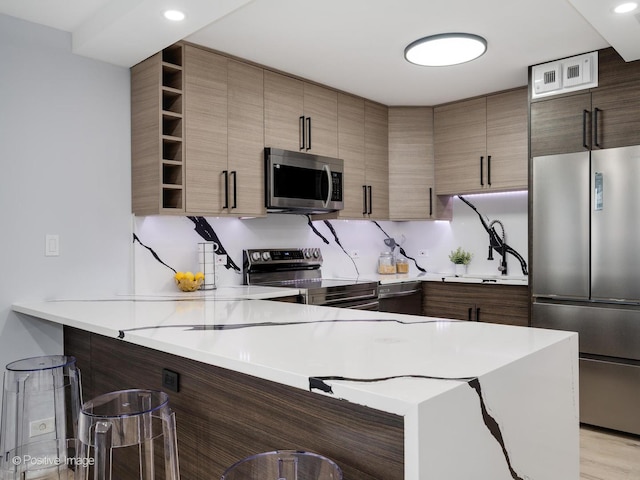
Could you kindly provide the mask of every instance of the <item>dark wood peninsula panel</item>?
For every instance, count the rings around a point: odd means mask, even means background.
[[[387,413],[247,375],[73,328],[64,327],[64,354],[76,356],[82,375],[85,401],[106,392],[130,388],[164,390],[169,394],[171,407],[176,413],[178,443],[181,477],[190,480],[219,478],[225,469],[239,459],[256,453],[278,449],[298,449],[316,452],[335,460],[343,471],[345,480],[404,479],[404,432],[403,417]],[[163,368],[179,373],[179,391],[175,392],[161,388]]]

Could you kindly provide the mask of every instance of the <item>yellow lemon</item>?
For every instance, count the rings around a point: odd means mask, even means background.
[[[185,274],[182,272],[176,272],[174,278],[176,279],[174,280],[180,281],[183,277],[184,279]]]
[[[204,278],[204,274],[201,272],[197,272],[195,275],[195,280],[205,279]]]
[[[192,272],[188,271],[189,272],[184,273],[184,278],[190,281],[193,281],[194,279],[194,274]]]

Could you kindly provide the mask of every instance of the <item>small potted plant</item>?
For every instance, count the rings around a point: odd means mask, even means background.
[[[467,266],[470,262],[472,258],[473,254],[462,249],[462,247],[459,247],[455,250],[450,252],[449,257],[450,261],[455,264],[455,272],[458,276],[466,273]]]

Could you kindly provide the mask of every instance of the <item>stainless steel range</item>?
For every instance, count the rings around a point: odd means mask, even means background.
[[[276,286],[300,288],[304,303],[308,304],[378,311],[378,283],[370,280],[358,280],[332,279],[322,278],[321,268],[323,260],[320,248],[293,248],[291,249],[251,249],[243,251],[243,284],[248,285]]]

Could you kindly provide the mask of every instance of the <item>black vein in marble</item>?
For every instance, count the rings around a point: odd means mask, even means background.
[[[311,229],[324,243],[328,245],[330,243],[329,240],[320,233],[313,224],[310,215],[304,215],[306,216],[308,225]]]
[[[147,249],[159,263],[170,269],[176,274],[176,270],[170,266],[160,259],[160,258],[154,250],[141,242],[138,236],[134,233],[133,236],[133,243],[137,242],[143,247]]]
[[[356,271],[357,277],[359,277],[359,270],[358,270],[356,262],[354,260],[348,253],[343,246],[333,226],[328,220],[324,220],[325,224],[332,234],[336,243],[352,262]]]
[[[454,320],[440,319],[408,322],[396,319],[348,319],[346,320],[334,319],[328,320],[303,321],[283,322],[263,322],[235,324],[178,324],[138,327],[127,329],[119,330],[119,338],[124,338],[125,332],[130,332],[144,330],[154,330],[170,328],[181,328],[186,331],[205,331],[209,330],[218,331],[234,330],[250,328],[279,327],[327,323],[365,323],[369,322],[382,323],[395,323],[405,325],[426,324],[431,323],[454,322]]]
[[[234,270],[240,272],[241,270],[233,261],[222,244],[219,238],[205,217],[188,216],[187,218],[195,224],[195,231],[206,241],[215,242],[218,246],[216,253],[220,255],[227,255],[227,263],[225,264],[225,268]]]
[[[352,378],[340,376],[319,376],[309,377],[309,392],[315,389],[330,394],[334,394],[331,386],[325,381],[344,381],[366,383],[371,383],[403,378],[411,378],[465,382],[475,391],[479,398],[483,422],[486,427],[500,446],[511,476],[513,480],[525,480],[525,477],[520,476],[513,468],[498,422],[488,411],[482,393],[482,389],[478,377],[441,377],[437,376],[405,374],[393,376],[373,378]]]
[[[511,475],[514,480],[524,480],[524,478],[518,475],[513,468],[499,425],[496,420],[488,411],[483,397],[480,383],[478,377],[469,381],[468,384],[477,394],[479,398],[482,414],[484,424],[499,444],[501,448]]]

